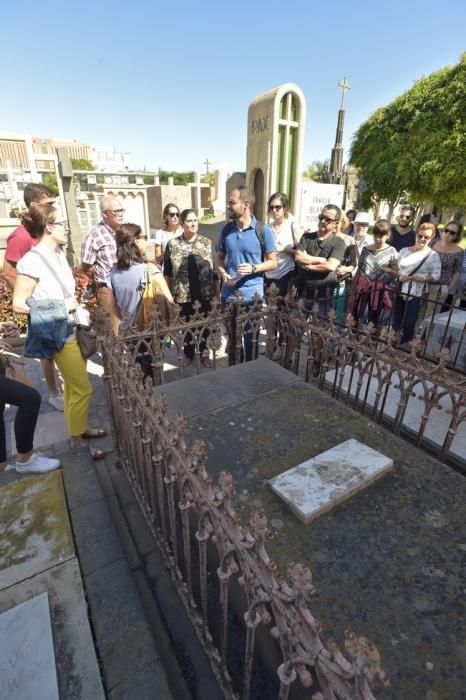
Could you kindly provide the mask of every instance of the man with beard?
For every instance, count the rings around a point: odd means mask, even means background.
[[[224,306],[233,301],[239,292],[242,305],[247,306],[252,304],[257,293],[261,298],[264,293],[264,284],[263,273],[277,268],[275,237],[270,227],[257,221],[252,212],[254,201],[253,195],[246,186],[232,188],[229,193],[227,205],[230,220],[223,228],[218,239],[216,260],[218,273],[222,283],[221,299]],[[253,359],[252,329],[246,324],[244,331],[244,354],[242,348],[241,357],[248,361]],[[230,362],[235,349],[235,342],[230,337]],[[258,357],[258,343],[256,343],[255,356]]]
[[[391,226],[391,239],[390,243],[398,252],[403,248],[415,245],[416,239],[416,235],[415,231],[411,226],[415,211],[414,207],[410,205],[402,205],[398,219],[398,226]]]

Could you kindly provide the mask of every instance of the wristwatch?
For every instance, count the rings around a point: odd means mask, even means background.
[[[257,270],[256,266],[254,265],[252,265],[252,274],[256,274]]]

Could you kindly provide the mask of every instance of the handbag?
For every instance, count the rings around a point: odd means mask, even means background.
[[[72,312],[76,327],[76,336],[79,348],[84,358],[88,360],[97,350],[97,340],[96,333],[90,328],[90,315],[87,309],[80,305]],[[33,252],[40,256],[43,261],[52,273],[61,286],[64,293],[65,301],[74,297],[64,285],[53,267],[47,259],[36,249],[32,249]]]
[[[157,276],[151,275],[150,266],[149,262],[146,267],[145,276],[146,277],[138,307],[135,323],[136,327],[141,331],[151,323],[153,315],[153,307],[156,306],[162,322],[166,325],[170,325],[171,314],[170,305],[166,297],[157,280]]]

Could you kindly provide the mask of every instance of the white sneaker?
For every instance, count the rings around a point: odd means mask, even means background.
[[[45,473],[56,469],[61,466],[60,460],[53,458],[46,457],[46,456],[39,452],[34,452],[26,462],[22,463],[16,461],[15,468],[18,473]]]
[[[48,403],[53,406],[56,410],[63,412],[64,410],[64,398],[62,394],[50,394],[48,399]]]

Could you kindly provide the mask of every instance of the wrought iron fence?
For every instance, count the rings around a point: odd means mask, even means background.
[[[246,347],[246,359],[256,358],[261,344],[265,355],[309,381],[313,380],[339,400],[369,414],[376,422],[383,422],[397,434],[402,432],[414,439],[417,446],[426,447],[441,459],[464,465],[464,450],[459,447],[458,431],[465,431],[465,408],[466,370],[466,311],[451,306],[447,312],[425,315],[421,304],[417,320],[418,336],[408,343],[400,344],[400,332],[395,332],[392,323],[392,312],[383,319],[383,294],[393,294],[393,290],[381,290],[378,326],[360,321],[356,327],[353,316],[342,313],[342,301],[338,294],[323,300],[280,298],[273,284],[266,296],[266,305],[259,298],[246,307],[237,301],[224,310],[214,302],[209,315],[203,315],[195,304],[195,314],[187,321],[176,312],[169,326],[163,326],[155,309],[150,326],[142,332],[130,330],[115,342],[127,349],[157,385],[164,384],[173,369],[167,371],[167,357],[176,369],[176,379],[184,376],[183,358],[185,345],[194,346],[194,366],[197,374],[203,371],[201,349],[204,341],[214,370],[221,364],[237,364],[243,360]],[[441,309],[441,303],[431,299],[431,307]],[[351,308],[351,301],[346,294],[343,301]],[[435,336],[434,328],[441,329]]]
[[[323,644],[319,622],[312,613],[310,605],[316,593],[310,570],[301,564],[290,564],[285,575],[279,572],[267,552],[266,542],[270,534],[264,513],[253,513],[247,526],[240,523],[233,505],[235,491],[232,476],[224,471],[215,485],[206,470],[206,446],[199,440],[188,446],[185,439],[185,424],[181,416],[169,422],[165,397],[155,399],[151,382],[146,381],[128,344],[101,330],[99,335],[104,360],[106,389],[120,459],[148,524],[165,558],[184,606],[211,661],[219,684],[226,698],[256,698],[254,687],[260,669],[271,656],[258,651],[257,636],[265,634],[276,647],[279,660],[274,673],[266,672],[271,688],[267,695],[282,700],[294,697],[297,687],[308,689],[307,697],[323,700],[333,698],[371,700],[373,686],[387,683],[376,647],[365,637],[346,630],[344,644],[347,656],[343,655],[333,640]],[[246,313],[236,315],[237,331],[255,319]],[[202,325],[199,318],[188,336],[197,343]],[[181,338],[174,333],[175,342],[182,343]],[[238,656],[239,640],[244,641]],[[261,314],[258,304],[253,313]]]
[[[155,400],[149,375],[160,385],[167,379],[164,364],[168,354],[174,356],[177,377],[183,377],[183,350],[187,343],[194,347],[196,373],[201,371],[201,344],[205,341],[215,369],[219,363],[225,336],[229,364],[240,363],[246,337],[253,358],[262,342],[267,358],[278,357],[282,365],[301,375],[306,382],[312,380],[355,409],[368,412],[373,420],[386,422],[395,433],[410,430],[419,446],[431,441],[427,431],[438,406],[443,406],[444,434],[434,449],[443,460],[450,454],[457,433],[466,422],[466,377],[451,367],[451,351],[443,346],[435,362],[424,358],[425,343],[418,338],[403,350],[392,327],[382,333],[372,324],[355,325],[351,315],[342,320],[335,303],[329,304],[327,318],[319,317],[319,304],[278,297],[272,286],[265,305],[257,298],[249,307],[236,303],[223,310],[215,303],[206,317],[198,309],[188,321],[175,314],[169,327],[162,324],[155,309],[151,324],[142,332],[131,331],[117,338],[100,327],[107,393],[120,458],[144,514],[170,568],[182,600],[215,669],[226,698],[250,698],[260,655],[254,653],[256,636],[266,630],[280,650],[276,694],[280,699],[292,696],[298,680],[316,698],[373,698],[371,686],[386,681],[376,648],[362,636],[347,633],[345,645],[349,661],[338,650],[334,643],[322,644],[319,626],[309,607],[315,591],[310,570],[298,564],[290,564],[286,575],[278,574],[266,551],[267,523],[263,513],[253,515],[247,527],[239,523],[233,506],[234,486],[231,475],[223,471],[217,485],[213,483],[205,469],[206,456],[202,442],[186,445],[183,418],[169,422],[164,399]],[[232,620],[244,619],[244,644],[240,660],[232,660]],[[237,612],[240,589],[245,601],[242,616]],[[415,404],[416,421],[409,413]]]

